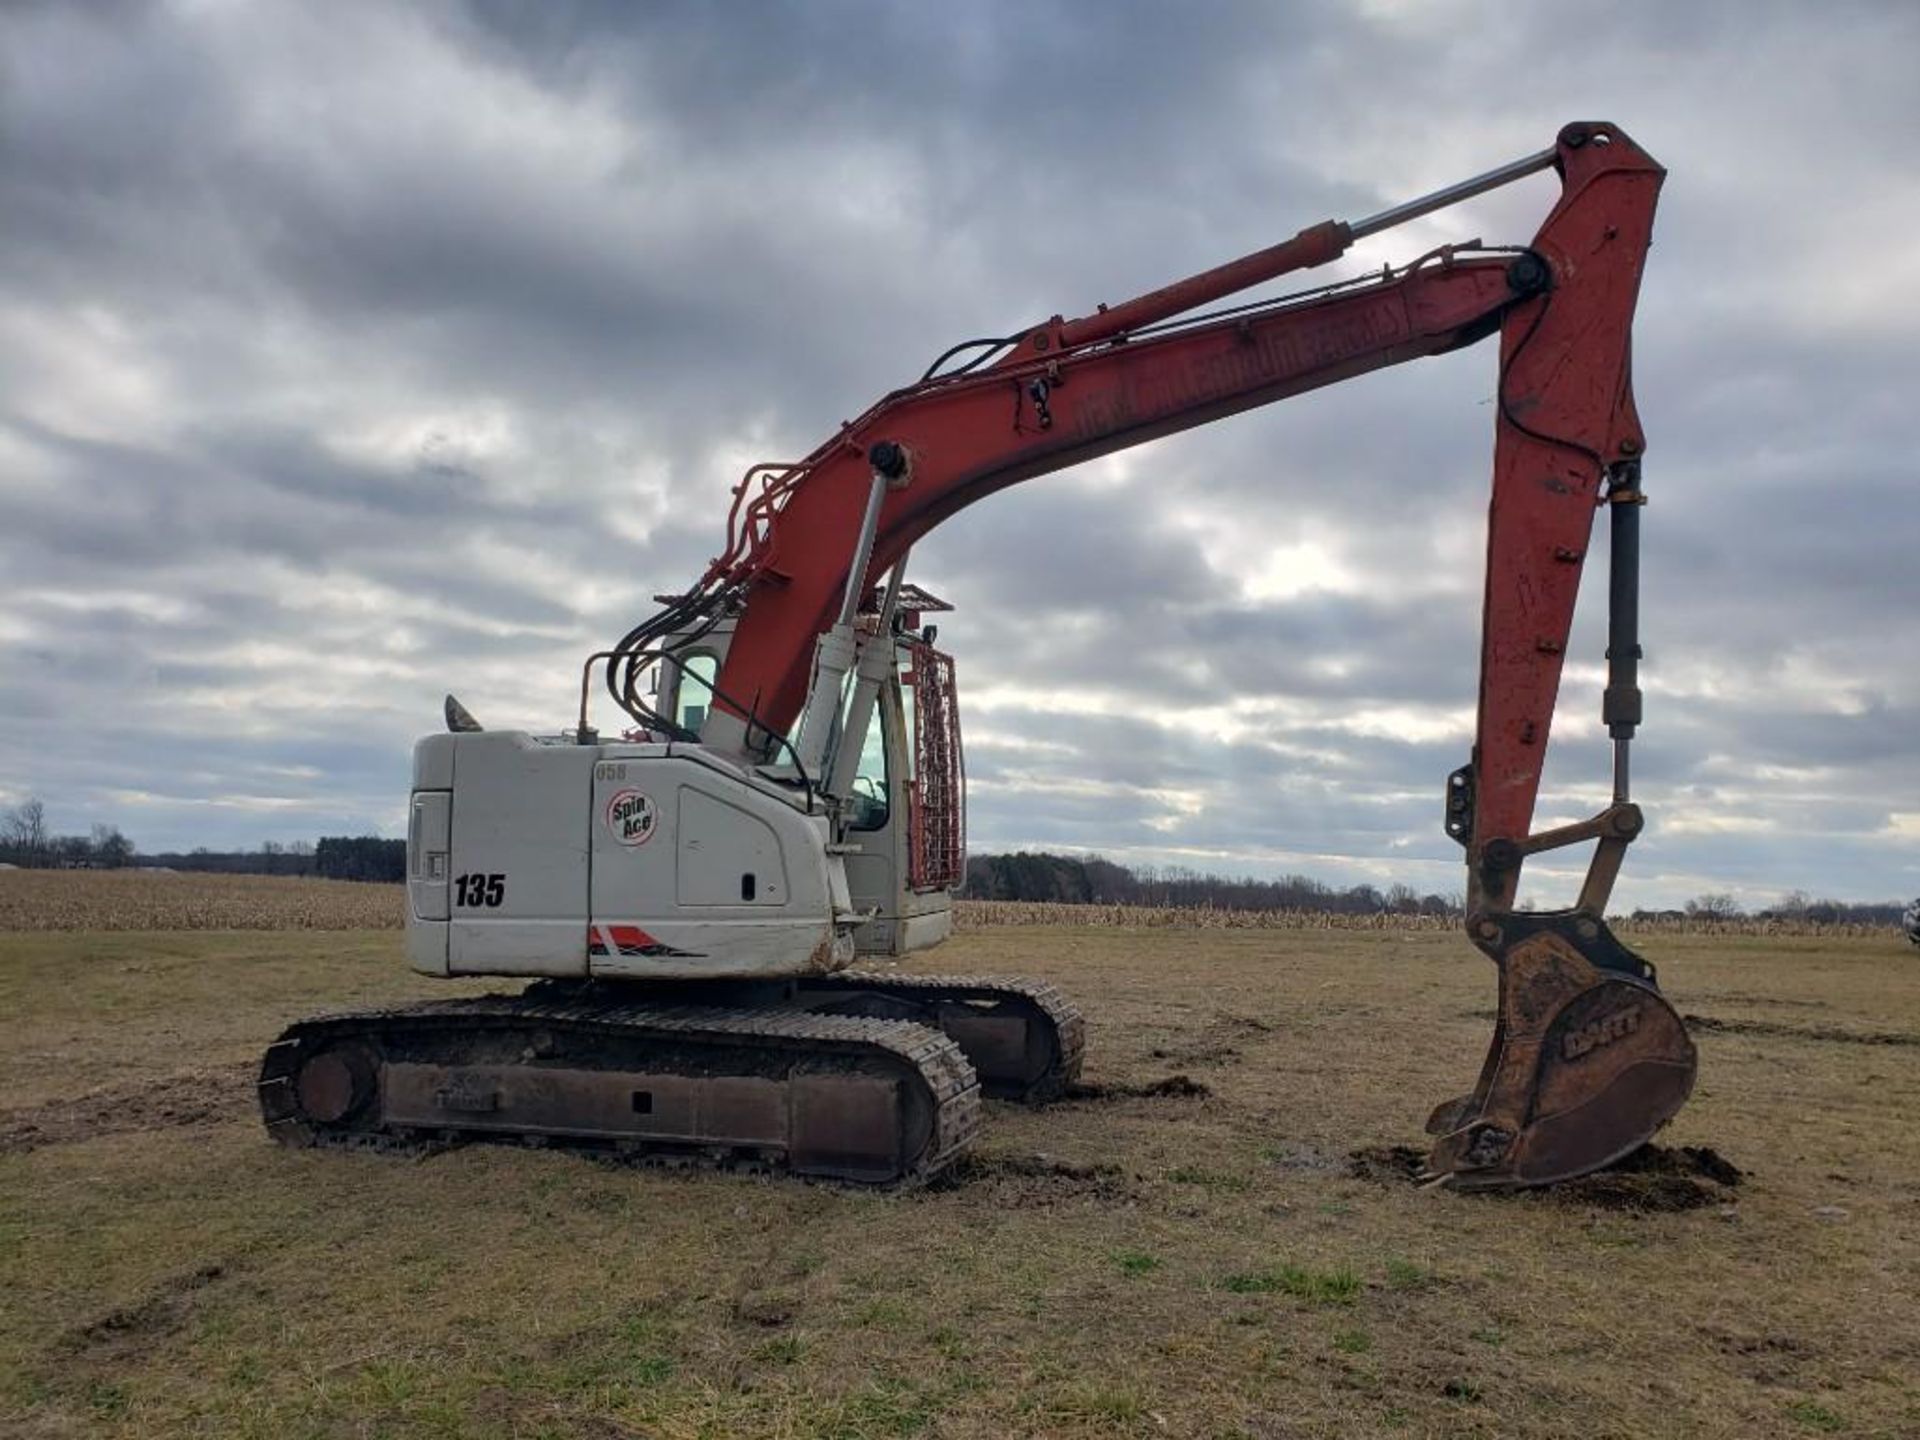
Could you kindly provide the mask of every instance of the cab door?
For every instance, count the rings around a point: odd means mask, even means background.
[[[842,844],[851,847],[843,856],[854,909],[877,914],[856,932],[856,947],[861,953],[896,954],[895,933],[904,883],[904,866],[911,799],[911,753],[905,737],[898,673],[889,677],[877,694],[868,732],[846,806]]]
[[[897,669],[880,691],[851,800],[844,843],[860,847],[845,857],[855,908],[876,910],[876,918],[856,932],[856,945],[862,953],[899,955],[937,943],[951,933],[951,891],[964,879],[965,853],[964,771],[952,658],[910,634],[897,642]]]

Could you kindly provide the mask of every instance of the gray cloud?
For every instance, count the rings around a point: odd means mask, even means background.
[[[1907,397],[1920,389],[1920,272],[1907,252],[1920,201],[1907,143],[1920,112],[1908,76],[1920,19],[1899,7],[1390,5],[1158,5],[898,6],[14,7],[0,17],[0,572],[0,802],[38,792],[62,827],[115,819],[147,846],[246,843],[398,821],[408,745],[455,687],[493,724],[560,725],[579,664],[718,548],[727,485],[752,460],[797,456],[954,340],[1117,299],[1333,217],[1351,218],[1543,144],[1565,119],[1602,114],[1625,124],[1671,167],[1636,338],[1637,393],[1648,431],[1648,723],[1635,762],[1654,827],[1628,866],[1628,903],[1730,887],[1757,901],[1794,886],[1866,897],[1920,891],[1920,590]],[[924,541],[913,571],[961,607],[943,626],[970,694],[975,840],[1456,889],[1458,854],[1438,831],[1438,785],[1468,745],[1493,379],[1489,344],[1250,414],[996,497]],[[1608,760],[1597,726],[1600,586],[1589,583],[1542,815],[1570,817],[1596,801]],[[1342,274],[1464,236],[1523,241],[1552,197],[1542,178],[1369,245]]]

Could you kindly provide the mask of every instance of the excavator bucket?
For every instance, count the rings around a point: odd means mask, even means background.
[[[1509,914],[1475,936],[1499,967],[1499,1006],[1494,1037],[1473,1093],[1435,1108],[1426,1129],[1437,1137],[1428,1162],[1429,1176],[1458,1188],[1515,1188],[1558,1183],[1602,1168],[1644,1144],[1686,1103],[1697,1069],[1696,1051],[1680,1017],[1658,990],[1653,967],[1622,945],[1598,917],[1576,911],[1542,915]]]

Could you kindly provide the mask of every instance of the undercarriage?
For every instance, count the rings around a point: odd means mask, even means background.
[[[425,1150],[485,1139],[558,1147],[655,1164],[768,1172],[872,1186],[914,1185],[930,1179],[958,1159],[979,1124],[981,1095],[1033,1103],[1057,1097],[1079,1072],[1084,1022],[1051,986],[1017,981],[855,974],[785,986],[542,981],[518,995],[485,996],[304,1020],[288,1028],[266,1052],[258,1084],[267,1131],[283,1145]]]

